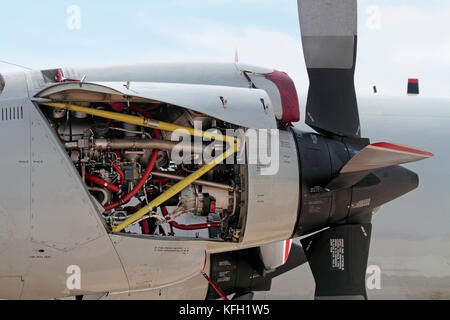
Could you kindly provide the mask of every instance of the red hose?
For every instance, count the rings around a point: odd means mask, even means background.
[[[119,164],[120,166],[121,160],[121,154],[120,150],[116,150],[117,161]]]
[[[207,274],[204,272],[202,272],[202,274],[204,277],[209,283],[217,293],[223,300],[227,301],[229,300],[225,294],[224,293],[213,280],[209,278]]]
[[[166,207],[165,206],[161,206],[160,208],[163,215],[165,218],[168,214],[168,211]],[[171,234],[174,234],[173,226],[169,224],[170,226]]]
[[[221,223],[217,222],[208,223],[200,224],[185,225],[181,225],[173,221],[170,221],[169,224],[173,227],[177,229],[184,230],[198,230],[212,228],[221,226]]]
[[[108,211],[112,210],[120,206],[129,202],[142,188],[145,184],[148,178],[149,178],[154,167],[160,150],[153,150],[152,154],[150,158],[149,163],[143,175],[138,183],[131,192],[126,195],[121,199],[105,207],[105,210]],[[143,115],[144,117],[151,118],[151,115],[144,110],[138,107],[130,106],[132,108]],[[154,128],[155,138],[160,140],[161,136],[160,131]]]
[[[159,183],[166,184],[170,181],[167,179],[155,179],[151,181],[155,184]]]
[[[90,174],[86,173],[85,177],[86,179],[87,180],[97,185],[102,187],[106,187],[109,190],[115,193],[117,193],[120,191],[119,187],[116,186],[105,181],[104,180]]]
[[[207,252],[205,249],[205,254],[204,265],[202,270],[201,273],[208,282],[213,288],[220,297],[222,297],[222,299],[227,301],[229,300],[227,297],[217,284],[211,279],[209,277],[206,273],[205,270],[207,263]]]
[[[123,186],[123,185],[125,181],[125,175],[119,166],[115,163],[113,163],[112,166],[119,175],[120,177],[120,184],[118,185],[122,186]]]
[[[198,230],[212,228],[221,226],[221,222],[215,222],[199,224],[185,225],[178,224],[178,223],[174,221],[170,221],[169,223],[171,227],[182,230]],[[166,207],[160,207],[163,215],[165,218],[168,214],[168,212]]]
[[[148,165],[146,170],[138,183],[133,189],[133,190],[122,198],[122,199],[107,206],[105,208],[106,211],[109,211],[129,202],[140,190],[142,188],[149,177],[151,173],[156,162],[159,151],[158,150],[154,150],[151,157]]]

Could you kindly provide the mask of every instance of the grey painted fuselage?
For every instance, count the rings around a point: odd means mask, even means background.
[[[392,98],[375,95],[358,99],[363,137],[368,137],[374,142],[384,141],[413,145],[434,153],[435,157],[428,161],[406,165],[420,175],[420,188],[380,209],[374,220],[374,233],[369,264],[378,266],[381,271],[381,289],[368,290],[371,298],[450,298],[450,197],[448,185],[450,170],[446,167],[450,159],[447,141],[450,127],[450,100],[408,96]],[[251,67],[239,68],[235,65],[209,64],[185,66],[184,70],[177,66],[126,67],[65,71],[67,77],[78,78],[87,74],[89,81],[140,81],[198,83],[239,87],[248,87],[249,83],[239,70],[253,71],[249,75],[257,87],[265,86],[275,108],[275,114],[279,113],[280,98],[270,85],[257,73],[270,73],[270,69]],[[314,284],[309,266],[305,265],[274,280],[272,292],[264,294],[257,294],[256,298],[313,298]],[[39,70],[25,74],[21,73],[6,78],[23,84],[11,91],[6,91],[10,96],[0,96],[0,101],[13,101],[12,105],[25,107],[27,100],[44,87]],[[200,298],[205,290],[204,279],[196,277],[174,287],[177,294],[164,293],[163,298]],[[27,194],[28,190],[15,190],[12,184],[11,189],[11,203],[3,203],[4,208],[0,208],[0,215],[15,208],[14,201],[33,201],[33,199],[21,199],[20,192]],[[88,234],[85,240],[95,245],[101,241],[113,252],[111,244],[114,240],[101,229],[97,235],[94,229],[93,241]],[[35,127],[16,127],[17,134],[22,134],[24,139],[33,135],[27,130],[41,130]],[[186,290],[195,280],[202,281],[195,296],[190,296],[193,291]],[[36,274],[45,273],[45,256],[37,262]],[[13,278],[29,271],[17,269],[17,274],[11,273],[11,283],[21,280]],[[31,221],[17,218],[11,224],[22,225]],[[159,290],[142,297],[161,298]],[[26,113],[24,120],[30,121],[38,115]],[[305,97],[301,95],[300,108],[304,113]],[[31,167],[39,166],[41,159],[37,156]],[[121,279],[125,291],[131,280]],[[305,130],[311,130],[302,122],[295,125]],[[119,262],[114,260],[108,263],[120,269]],[[102,277],[105,284],[109,281],[105,273]],[[23,172],[23,180],[31,174]],[[24,155],[33,161],[34,155]],[[0,231],[7,233],[11,230],[3,230],[0,226]],[[2,135],[12,132],[5,129]],[[300,93],[306,88],[297,88]],[[22,268],[27,268],[24,259]],[[195,253],[193,259],[201,254]],[[102,226],[97,220],[95,225]],[[208,76],[212,72],[216,77]],[[242,110],[243,116],[249,116]],[[44,150],[37,150],[37,155]]]

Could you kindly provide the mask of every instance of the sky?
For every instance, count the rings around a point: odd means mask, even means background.
[[[133,0],[127,1],[85,0],[31,1],[16,0],[1,3],[0,25],[2,32],[0,44],[0,60],[7,61],[34,69],[66,67],[118,65],[155,62],[185,62],[200,61],[233,62],[237,48],[240,63],[271,67],[287,72],[294,79],[298,92],[305,93],[308,87],[308,80],[302,50],[296,0]],[[447,79],[450,72],[450,0],[358,0],[358,58],[356,72],[356,87],[359,94],[371,94],[374,84],[382,95],[406,95],[407,78],[419,78],[421,82],[421,94],[425,96],[439,96],[450,97],[449,86]],[[0,73],[21,69],[0,62]]]

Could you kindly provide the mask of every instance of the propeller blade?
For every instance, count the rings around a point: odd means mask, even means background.
[[[304,55],[310,81],[310,85],[306,109],[306,123],[314,129],[324,134],[351,137],[361,137],[360,123],[354,84],[354,76],[357,46],[357,0],[298,0],[298,5]]]
[[[373,172],[379,169],[402,164],[418,161],[435,156],[433,154],[417,148],[399,144],[382,142],[372,144],[366,147],[353,157],[341,170],[338,176],[333,179],[325,188],[328,191],[351,187],[356,184]]]
[[[369,252],[372,224],[354,224],[348,225],[336,226],[302,240],[302,243],[316,283],[315,299],[341,299],[362,300],[367,298],[365,279]]]

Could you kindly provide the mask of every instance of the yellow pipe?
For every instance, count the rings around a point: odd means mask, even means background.
[[[113,112],[94,109],[70,104],[58,103],[41,103],[41,105],[59,109],[62,109],[84,113],[103,118],[110,119],[140,126],[152,128],[167,131],[185,130],[189,135],[194,136],[206,137],[206,138],[228,142],[232,141],[236,142],[239,140],[233,137],[229,137],[219,134],[212,133],[172,124],[165,122],[149,119],[141,117]]]
[[[167,190],[162,194],[158,197],[152,201],[146,206],[141,209],[129,218],[119,225],[112,228],[113,232],[119,232],[128,226],[134,223],[151,211],[153,208],[157,207],[186,188],[188,186],[195,181],[212,169],[222,161],[235,153],[234,148],[229,148],[224,153],[217,157],[210,163],[207,164],[184,179]]]
[[[239,150],[239,140],[234,137],[224,136],[220,134],[210,133],[194,129],[171,124],[169,123],[128,115],[112,112],[99,110],[67,104],[55,103],[46,103],[41,105],[43,105],[55,108],[64,109],[81,112],[95,116],[147,127],[154,128],[165,131],[185,130],[191,135],[205,137],[212,139],[228,142],[230,146],[224,153],[217,157],[211,162],[205,165],[190,175],[167,190],[159,196],[119,225],[112,227],[113,232],[120,232],[128,226],[134,223],[158,206],[177,194],[201,177],[216,166]]]

